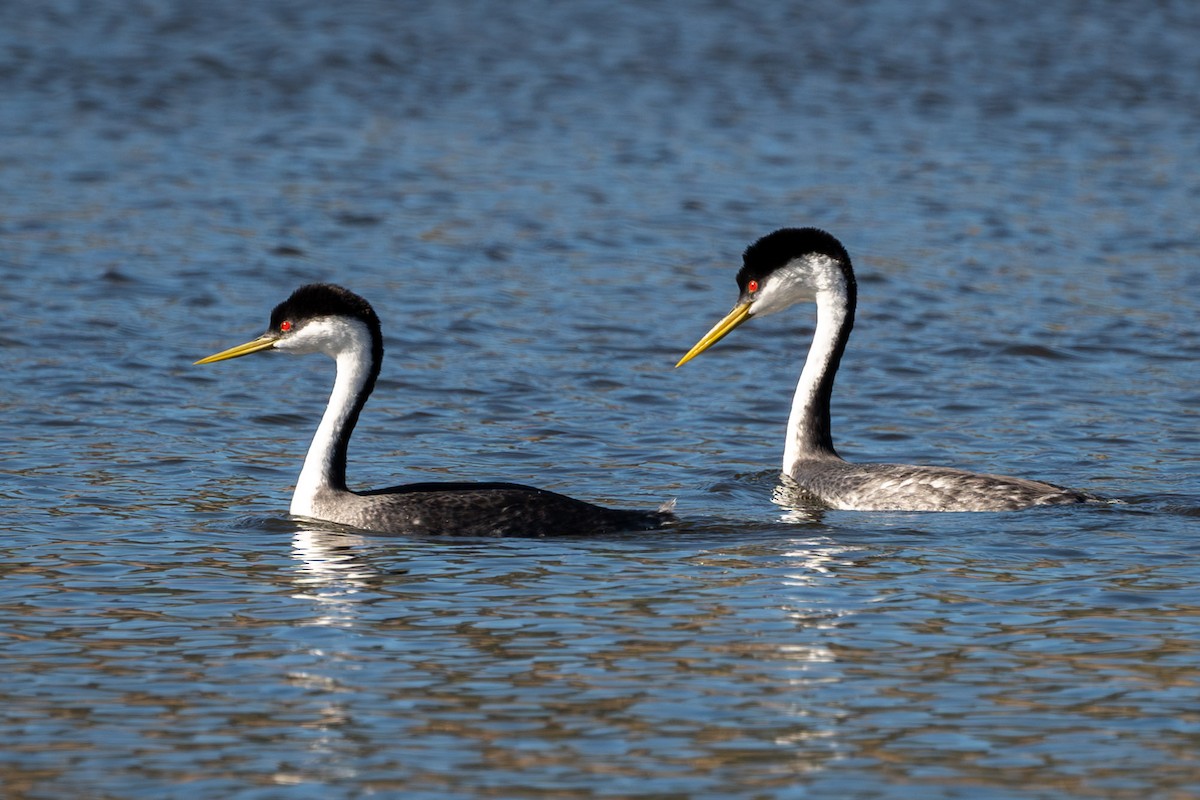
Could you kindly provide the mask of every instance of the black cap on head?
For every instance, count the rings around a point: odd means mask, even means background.
[[[284,301],[275,307],[271,315],[270,330],[277,331],[285,320],[297,326],[304,321],[321,317],[342,316],[361,320],[377,331],[379,325],[378,318],[370,305],[364,298],[339,286],[331,284],[308,284],[297,289]]]
[[[848,265],[850,261],[847,251],[833,235],[817,228],[807,227],[803,228],[783,228],[761,238],[746,249],[743,255],[743,265],[737,276],[738,289],[744,293],[750,280],[755,280],[761,284],[765,278],[794,259],[811,254],[822,254]]]

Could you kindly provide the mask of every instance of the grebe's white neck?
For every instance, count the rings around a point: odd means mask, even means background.
[[[830,397],[837,367],[849,330],[847,324],[848,310],[843,299],[827,292],[817,294],[817,321],[811,344],[794,394],[786,431],[782,468],[783,475],[793,476],[798,462],[802,460],[827,459],[841,459],[832,444]]]
[[[314,502],[318,492],[324,490],[347,491],[345,476],[347,445],[359,415],[374,385],[380,366],[375,356],[376,349],[369,328],[358,320],[341,317],[327,317],[308,322],[292,336],[276,345],[278,349],[295,353],[325,353],[336,360],[336,376],[328,404],[312,440],[296,485],[290,508],[292,515],[314,516]]]
[[[771,276],[759,300],[764,313],[772,313],[805,299],[815,299],[817,310],[816,328],[794,396],[787,426],[782,467],[783,475],[794,476],[798,461],[840,459],[832,443],[830,402],[836,373],[853,325],[856,302],[856,285],[845,264],[824,254],[816,253],[797,258]]]

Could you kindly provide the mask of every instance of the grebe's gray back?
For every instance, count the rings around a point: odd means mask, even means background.
[[[677,367],[696,357],[752,317],[781,311],[799,302],[816,300],[817,326],[793,400],[787,427],[782,470],[786,486],[822,506],[850,510],[993,511],[1023,509],[1031,506],[1076,503],[1091,499],[1087,495],[1040,481],[932,466],[889,464],[855,464],[843,460],[833,447],[829,407],[837,370],[853,326],[857,295],[856,281],[848,253],[836,237],[815,228],[787,229],[768,234],[746,249],[737,279],[739,298],[736,305],[678,362]]]
[[[365,492],[349,491],[346,481],[347,446],[361,412],[377,381],[384,352],[379,319],[367,300],[337,285],[311,284],[301,287],[273,310],[268,331],[256,339],[196,361],[204,364],[271,350],[297,354],[322,353],[336,360],[336,376],[329,402],[308,451],[291,502],[290,513],[374,531],[479,536],[515,535],[528,536],[575,535],[658,528],[673,518],[668,505],[656,511],[610,509],[537,488],[512,483],[418,483]]]

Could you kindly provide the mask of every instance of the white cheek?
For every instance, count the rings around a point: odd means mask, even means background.
[[[304,324],[291,335],[279,340],[275,347],[279,350],[295,354],[323,353],[336,358],[338,354],[370,340],[364,325],[356,320],[333,317],[312,319]]]
[[[294,354],[307,354],[323,351],[320,345],[321,337],[315,329],[319,323],[312,322],[280,340],[276,344],[275,349]]]
[[[835,260],[819,253],[794,259],[770,275],[756,295],[750,310],[752,315],[764,315],[778,312],[800,302],[812,302],[822,295],[845,296],[846,288],[843,273]]]
[[[811,301],[814,296],[811,284],[811,275],[795,261],[774,273],[755,296],[750,310],[750,314],[761,316],[779,312],[801,301]]]

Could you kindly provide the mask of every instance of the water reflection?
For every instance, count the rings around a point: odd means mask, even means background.
[[[810,523],[818,523],[822,521],[826,509],[822,508],[815,498],[810,495],[786,476],[780,475],[778,484],[772,489],[771,501],[785,511],[779,516],[780,521],[791,524]]]
[[[321,527],[302,521],[292,538],[292,554],[295,564],[294,583],[298,590],[294,597],[313,601],[317,615],[308,624],[328,626],[352,626],[357,619],[357,605],[371,585],[379,583],[379,573],[367,560],[365,555],[369,550],[367,537],[348,531]]]
[[[327,696],[322,719],[336,721],[314,746],[324,759],[346,744],[365,712],[347,723],[345,699],[362,690],[371,670],[365,649],[384,648],[403,682],[388,678],[391,703],[421,711],[409,730],[414,742],[438,740],[450,749],[435,757],[453,763],[474,758],[501,783],[516,782],[532,767],[601,776],[595,752],[623,753],[631,773],[647,779],[694,778],[761,760],[765,749],[782,749],[787,773],[817,774],[848,750],[829,704],[817,701],[817,693],[838,687],[846,673],[830,636],[854,614],[859,603],[834,589],[842,569],[853,569],[860,549],[817,536],[773,542],[719,541],[700,549],[660,538],[485,544],[381,538],[303,524],[292,538],[294,597],[312,603],[311,625],[336,629],[355,628],[355,636],[322,641],[320,655],[327,668],[292,675],[308,690]],[[713,702],[704,715],[671,699],[699,693]],[[747,617],[746,598],[768,598],[767,607]],[[668,750],[678,755],[663,762],[637,754]],[[680,569],[693,576],[682,584],[675,577]]]

